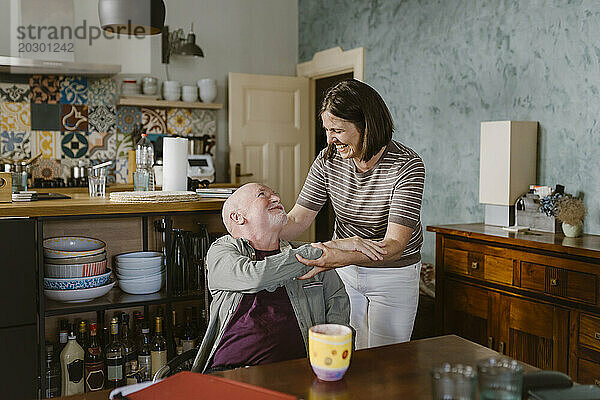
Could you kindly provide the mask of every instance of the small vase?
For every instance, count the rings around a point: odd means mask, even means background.
[[[583,222],[580,222],[576,225],[571,225],[564,222],[562,224],[562,229],[566,237],[577,237],[581,236],[583,228]]]

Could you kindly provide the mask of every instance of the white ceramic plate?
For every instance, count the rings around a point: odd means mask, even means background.
[[[66,236],[62,237],[47,238],[43,241],[44,255],[47,258],[65,258],[86,256],[98,254],[105,250],[106,245],[102,240],[87,237]]]
[[[109,292],[116,283],[114,279],[105,285],[94,288],[70,290],[44,290],[45,296],[49,299],[64,302],[74,303],[81,302],[86,302],[102,296]]]

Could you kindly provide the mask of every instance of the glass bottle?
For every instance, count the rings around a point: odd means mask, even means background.
[[[121,337],[121,342],[124,347],[125,352],[124,354],[125,376],[128,376],[133,371],[132,362],[136,361],[137,364],[137,355],[135,346],[135,342],[131,339],[129,329],[129,314],[123,312],[121,320],[122,322]]]
[[[45,379],[45,383],[46,389],[44,397],[49,398],[60,397],[61,393],[61,370],[60,366],[55,357],[54,352],[54,346],[51,344],[46,344],[46,360]]]
[[[142,133],[141,138],[136,145],[136,170],[134,174],[134,190],[154,190],[153,163],[154,165],[154,148],[146,133]]]
[[[125,382],[124,367],[124,353],[125,351],[123,346],[119,340],[119,324],[117,318],[111,318],[111,326],[110,333],[111,331],[110,343],[106,349],[107,381],[107,387],[111,389],[123,386]]]
[[[173,229],[173,237],[172,248],[170,256],[170,261],[168,266],[172,275],[173,287],[173,294],[177,295],[181,295],[185,293],[187,289],[188,256],[184,236],[183,229]]]
[[[144,323],[142,327],[139,341],[138,346],[138,364],[139,368],[142,372],[143,380],[145,381],[151,379],[151,343],[149,329],[145,323]]]
[[[193,349],[195,346],[195,340],[197,336],[196,332],[193,330],[191,322],[191,308],[185,308],[185,325],[181,337],[181,345],[183,349],[183,352]]]
[[[77,335],[77,339],[76,339],[79,345],[85,350],[88,346],[88,338],[87,321],[85,320],[81,320],[78,325],[79,326]]]
[[[68,321],[64,319],[60,321],[59,340],[59,344],[57,349],[56,350],[56,358],[60,360],[60,354],[66,345],[68,340]]]
[[[84,393],[84,350],[77,342],[73,325],[71,325],[69,332],[68,341],[65,347],[61,352],[60,356],[61,364],[62,383],[61,388],[61,395],[65,396]]]
[[[90,338],[88,346],[85,353],[85,362],[84,367],[85,373],[85,391],[88,392],[103,390],[105,382],[104,364],[104,360],[97,334],[97,323],[90,323]]]
[[[163,335],[163,322],[162,317],[155,317],[155,335],[152,342],[151,347],[151,379],[154,377],[155,373],[167,363],[167,344],[165,339]]]

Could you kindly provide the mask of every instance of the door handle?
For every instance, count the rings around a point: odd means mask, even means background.
[[[479,263],[477,261],[473,261],[471,264],[471,268],[472,270],[476,270],[479,269]]]
[[[559,282],[558,279],[551,279],[550,281],[550,285],[554,287],[558,286]]]
[[[498,348],[498,352],[504,355],[505,353],[505,342],[502,342],[502,340],[499,344]]]
[[[493,337],[489,336],[491,337],[488,337],[488,343],[487,347],[491,349],[493,349]]]
[[[253,173],[249,173],[241,174],[241,165],[240,163],[236,163],[235,166],[235,176],[236,178],[243,177],[248,177],[253,175]]]

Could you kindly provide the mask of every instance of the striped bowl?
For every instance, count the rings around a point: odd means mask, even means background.
[[[110,268],[103,274],[88,277],[72,278],[44,278],[44,288],[51,290],[63,290],[86,289],[93,288],[104,285],[109,281],[111,273]]]
[[[53,259],[47,259],[45,266],[45,277],[52,278],[70,278],[89,277],[106,273],[107,260],[106,259],[96,262],[84,263],[80,264],[62,265],[52,264]]]

